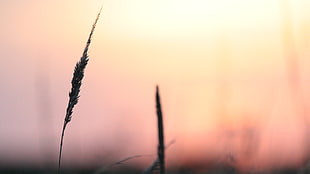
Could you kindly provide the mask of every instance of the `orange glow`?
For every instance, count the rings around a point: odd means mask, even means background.
[[[160,86],[165,124],[166,142],[175,139],[176,143],[167,151],[169,164],[177,166],[188,163],[225,158],[229,154],[233,154],[239,161],[234,164],[241,168],[261,168],[301,164],[310,154],[305,137],[309,119],[307,114],[310,96],[310,63],[309,54],[310,32],[309,0],[285,0],[281,1],[259,0],[129,0],[63,1],[57,0],[48,2],[29,0],[29,3],[6,2],[0,5],[0,18],[3,23],[0,34],[0,48],[4,50],[3,67],[0,71],[3,89],[0,93],[5,98],[0,104],[0,134],[0,138],[6,143],[0,149],[0,153],[11,157],[11,163],[17,157],[21,162],[33,153],[37,162],[41,158],[39,150],[38,129],[38,118],[43,115],[37,105],[40,101],[40,85],[36,86],[36,74],[41,74],[48,83],[50,98],[52,120],[44,125],[51,127],[51,149],[57,149],[59,134],[68,97],[72,72],[75,64],[81,55],[94,18],[103,2],[103,12],[97,26],[90,48],[90,60],[86,70],[81,92],[80,101],[76,107],[65,139],[64,162],[69,163],[78,157],[85,166],[94,160],[92,154],[115,154],[117,159],[129,155],[156,153],[156,121],[154,103],[154,91],[156,83]],[[15,153],[16,144],[25,144],[25,149]],[[23,140],[9,136],[4,132],[13,132]],[[153,160],[149,159],[141,162],[145,166]],[[48,62],[45,69],[41,62]],[[23,152],[25,157],[18,157]]]

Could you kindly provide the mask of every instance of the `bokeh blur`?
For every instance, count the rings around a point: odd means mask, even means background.
[[[102,4],[103,8],[89,51],[89,63],[86,69],[80,95],[80,101],[74,109],[72,121],[68,125],[65,135],[63,153],[62,168],[73,170],[83,169],[94,170],[134,155],[146,155],[131,160],[115,168],[131,167],[140,169],[147,168],[156,158],[157,139],[155,103],[155,85],[159,85],[161,94],[164,117],[165,139],[167,143],[175,141],[166,151],[168,169],[177,171],[188,170],[206,171],[215,166],[228,165],[245,172],[289,168],[301,168],[310,162],[309,106],[310,92],[310,1],[306,0],[158,0],[64,0],[43,1],[37,0],[0,0],[0,54],[1,58],[0,75],[0,168],[6,171],[17,169],[53,169],[57,167],[61,131],[70,88],[70,83],[75,64],[81,56],[91,27]]]

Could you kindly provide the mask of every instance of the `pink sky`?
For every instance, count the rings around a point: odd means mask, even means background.
[[[233,154],[237,161],[235,165],[250,168],[260,168],[291,164],[296,166],[305,158],[306,152],[304,137],[307,117],[301,110],[308,107],[310,94],[310,82],[308,78],[310,72],[309,45],[310,18],[308,11],[310,4],[307,0],[283,1],[255,0],[251,1],[241,0],[230,1],[194,0],[190,1],[168,0],[146,1],[142,0],[50,1],[27,0],[19,2],[15,1],[0,2],[0,19],[2,23],[0,31],[0,51],[2,59],[0,100],[0,164],[4,166],[9,165],[31,165],[37,163],[51,153],[50,159],[55,162],[57,158],[60,135],[68,99],[68,94],[74,66],[80,57],[93,21],[103,2],[103,12],[96,29],[89,54],[90,58],[83,82],[80,101],[74,110],[72,121],[68,126],[65,137],[63,156],[64,165],[97,165],[116,154],[115,160],[138,154],[155,154],[156,146],[156,121],[154,95],[156,83],[160,86],[165,121],[166,141],[177,140],[167,151],[168,165],[180,166],[190,161],[213,158],[220,161],[228,154]],[[297,65],[299,81],[288,83],[288,60],[297,61]],[[149,164],[153,158],[142,159],[144,165]],[[253,146],[254,152],[247,153]]]

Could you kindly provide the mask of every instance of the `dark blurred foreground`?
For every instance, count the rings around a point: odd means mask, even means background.
[[[243,172],[239,171],[234,167],[225,165],[225,166],[209,168],[209,169],[191,168],[187,168],[169,169],[165,174],[240,174],[295,174],[310,174],[310,170],[303,168],[304,169],[299,168],[277,169],[262,171]],[[49,169],[27,168],[0,168],[0,174],[57,174],[57,169]],[[112,169],[101,172],[101,174],[141,174],[144,170],[126,166],[120,166],[116,169]],[[61,174],[95,174],[98,169],[81,169],[77,168],[63,169],[61,170]],[[160,173],[155,171],[154,173]]]

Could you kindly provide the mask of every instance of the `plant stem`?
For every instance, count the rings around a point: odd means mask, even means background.
[[[158,147],[158,155],[160,170],[160,174],[164,174],[165,172],[165,160],[164,143],[164,136],[163,119],[161,107],[159,91],[159,87],[157,85],[156,87],[156,106],[158,122],[158,138],[159,142]]]

